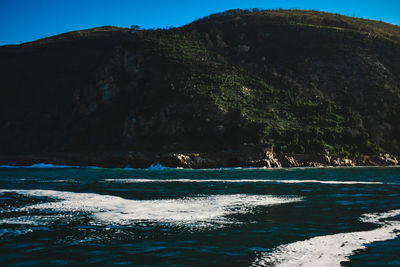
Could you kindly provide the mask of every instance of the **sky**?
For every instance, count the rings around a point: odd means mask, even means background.
[[[250,8],[271,9],[282,8],[311,9],[378,20],[400,25],[400,0],[285,0],[204,0],[200,1],[188,0],[145,0],[141,1],[135,0],[114,0],[110,1],[102,0],[0,0],[0,45],[11,44],[17,44],[71,31],[79,30],[108,25],[126,27],[133,25],[139,25],[144,29],[155,28],[175,27],[184,25],[204,16],[230,9],[241,8]]]

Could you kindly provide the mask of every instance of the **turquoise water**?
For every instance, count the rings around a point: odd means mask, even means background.
[[[0,168],[0,266],[113,265],[144,266],[264,266],[312,264],[319,266],[400,266],[400,168],[355,168],[271,169],[187,170],[170,169],[150,170],[63,168]]]

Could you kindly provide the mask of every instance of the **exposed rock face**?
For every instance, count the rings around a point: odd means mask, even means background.
[[[160,159],[160,163],[165,166],[174,167],[192,168],[196,166],[196,165],[190,156],[188,155],[176,153],[172,153],[174,154],[170,154],[165,157],[161,157]]]
[[[272,168],[270,167],[281,168],[282,166],[282,165],[276,157],[274,153],[270,151],[266,151],[265,154],[266,159],[265,159],[268,166],[266,166]]]
[[[332,158],[329,154],[329,152],[325,152],[325,153],[322,157],[322,163],[327,164],[327,165],[331,164]]]
[[[218,164],[216,160],[201,156],[197,153],[198,154],[192,154],[192,159],[194,160],[196,168],[214,168],[218,166]]]
[[[307,162],[307,167],[320,167],[327,166],[319,162]]]
[[[377,158],[379,159],[381,164],[384,165],[398,165],[399,163],[398,159],[395,157],[391,155],[386,153],[386,154],[381,155]]]
[[[337,158],[332,161],[334,167],[335,166],[356,166],[356,165],[353,161],[353,160],[345,158]]]
[[[378,155],[368,156],[364,156],[355,160],[356,165],[359,166],[390,166],[399,165],[399,161],[398,161],[397,157],[394,156],[390,154],[380,154]]]
[[[301,166],[299,162],[292,156],[290,156],[284,155],[282,161],[282,166],[285,167],[299,167]]]

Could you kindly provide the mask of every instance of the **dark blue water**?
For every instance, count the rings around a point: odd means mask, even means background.
[[[0,266],[112,265],[145,266],[263,266],[312,264],[319,266],[400,266],[400,168],[338,168],[292,169],[172,170],[85,169],[81,168],[18,169],[0,168]]]

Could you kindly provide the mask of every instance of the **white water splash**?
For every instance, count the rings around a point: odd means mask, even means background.
[[[209,182],[216,183],[287,183],[289,184],[306,183],[335,184],[346,184],[350,185],[357,184],[371,184],[377,185],[386,184],[382,182],[372,181],[337,181],[315,180],[299,180],[301,179],[294,180],[272,179],[147,179],[135,178],[131,179],[129,178],[127,179],[104,179],[103,182],[118,183],[211,183]]]
[[[227,216],[232,214],[249,212],[253,208],[257,206],[268,206],[301,201],[301,198],[295,197],[278,197],[266,195],[246,195],[242,194],[230,195],[219,195],[192,197],[176,199],[150,200],[132,200],[114,196],[91,193],[78,193],[47,190],[0,190],[0,193],[9,192],[30,196],[48,197],[61,200],[57,202],[52,202],[42,203],[14,209],[16,211],[49,210],[63,212],[83,212],[92,214],[97,221],[110,224],[129,224],[140,221],[179,223],[189,224],[200,223],[231,223]]]
[[[356,250],[365,249],[367,244],[374,242],[388,240],[396,238],[399,234],[400,228],[400,222],[391,220],[383,221],[381,220],[400,215],[400,210],[393,210],[388,212],[382,213],[365,214],[360,219],[361,221],[380,225],[381,227],[373,230],[367,231],[354,232],[315,237],[304,241],[300,241],[284,245],[279,246],[272,252],[262,254],[251,266],[280,266],[284,267],[295,266],[341,266],[341,262],[349,261],[349,256],[353,255]]]

